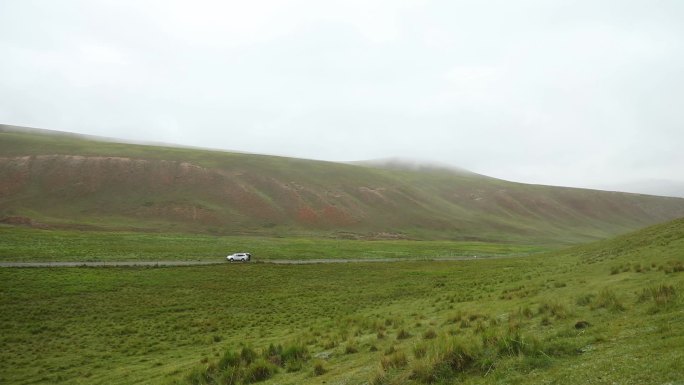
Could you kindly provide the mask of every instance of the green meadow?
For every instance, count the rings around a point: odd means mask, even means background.
[[[441,257],[523,255],[547,250],[552,246],[458,241],[376,240],[358,240],[306,237],[281,237],[216,236],[197,234],[183,234],[57,230],[44,230],[0,225],[0,261],[130,261],[143,260],[147,261],[164,260],[220,260],[232,252],[250,251],[256,260],[289,259],[317,259],[420,258],[432,258]]]
[[[682,382],[684,370],[684,220],[679,220],[613,239],[560,251],[503,259],[474,259],[463,261],[293,265],[247,264],[175,268],[112,268],[0,269],[0,324],[1,330],[0,383],[17,384],[55,383],[72,384],[451,384],[519,384],[536,383],[579,384],[661,384]]]

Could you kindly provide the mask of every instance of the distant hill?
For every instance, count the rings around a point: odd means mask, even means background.
[[[646,264],[654,260],[661,262],[675,263],[681,268],[683,262],[682,257],[682,250],[684,250],[684,218],[679,218],[674,220],[654,225],[615,237],[585,244],[553,252],[551,255],[556,258],[563,258],[571,256],[580,256],[587,263],[611,262],[613,261],[625,264],[639,262]]]
[[[47,227],[192,232],[224,234],[307,235],[342,237],[439,239],[571,243],[606,237],[675,218],[684,216],[684,199],[514,183],[475,174],[466,171],[435,166],[409,166],[396,162],[347,164],[159,145],[119,143],[115,140],[44,130],[0,125],[0,219],[10,223]]]
[[[601,186],[596,186],[606,190],[630,192],[654,195],[676,197],[684,198],[684,181],[680,181],[657,179],[645,179],[624,183]]]

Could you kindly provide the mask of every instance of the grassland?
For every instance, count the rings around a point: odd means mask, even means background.
[[[46,230],[0,225],[0,261],[99,261],[220,260],[229,253],[246,250],[251,252],[257,260],[290,259],[324,259],[413,258],[454,257],[465,256],[517,256],[548,250],[549,246],[457,241],[375,240],[355,240],[320,238],[286,238],[235,236],[216,236],[197,234],[179,234],[59,230]]]
[[[397,384],[458,383],[661,384],[682,381],[684,360],[684,219],[621,237],[572,249],[518,258],[452,262],[283,266],[256,264],[177,268],[140,268],[0,269],[0,327],[2,331],[0,355],[0,382],[16,384],[51,383],[78,384],[191,384],[230,383],[230,379],[268,384]]]
[[[684,215],[684,199],[513,183],[462,171],[435,168],[409,169],[356,165],[259,155],[174,147],[137,145],[42,131],[32,131],[0,125],[0,221],[23,221],[40,228],[211,234],[244,236],[324,238],[341,235],[366,239],[380,234],[401,238],[426,240],[476,241],[490,243],[544,244],[569,245],[605,238]]]

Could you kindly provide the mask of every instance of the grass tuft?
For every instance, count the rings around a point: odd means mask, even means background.
[[[326,369],[323,361],[319,360],[318,360],[314,363],[313,370],[313,375],[316,376],[320,376],[326,373],[328,369]]]
[[[404,329],[401,329],[397,334],[397,339],[400,340],[407,339],[411,337],[413,336],[409,333],[409,332]]]
[[[617,312],[622,311],[626,309],[613,290],[607,288],[603,288],[598,294],[594,300],[590,307],[593,310],[602,308]]]

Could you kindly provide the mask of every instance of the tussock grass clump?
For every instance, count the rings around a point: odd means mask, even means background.
[[[517,312],[518,316],[526,318],[529,318],[527,319],[534,317],[534,313],[530,307],[526,305],[527,306],[520,307]]]
[[[294,343],[284,347],[281,345],[270,345],[263,355],[269,362],[277,366],[285,367],[288,372],[298,371],[303,362],[309,359],[310,355],[307,346],[301,343]]]
[[[250,347],[244,346],[246,347],[243,347],[240,353],[240,359],[247,365],[251,364],[253,362],[257,359],[258,355],[255,350],[254,350]]]
[[[413,346],[413,351],[414,357],[419,359],[424,357],[427,353],[427,347],[424,343],[420,343]]]
[[[587,293],[589,294],[584,294],[577,297],[576,302],[577,306],[587,306],[591,304],[596,296],[596,295],[592,293]]]
[[[388,383],[389,379],[388,373],[382,368],[378,368],[374,374],[371,377],[368,382],[371,385],[384,385]]]
[[[286,372],[290,373],[297,372],[301,370],[303,366],[303,361],[290,361],[286,362],[284,367],[286,371]]]
[[[233,367],[238,367],[241,363],[241,359],[239,354],[234,352],[230,350],[226,350],[222,357],[219,361],[218,365],[220,370],[224,370]]]
[[[454,377],[456,373],[469,371],[474,369],[478,360],[482,354],[482,346],[476,342],[462,339],[453,339],[440,343],[432,353],[424,359],[415,363],[412,367],[410,378],[423,383],[437,383]]]
[[[407,339],[413,336],[410,333],[404,329],[401,329],[397,334],[397,338],[398,340]]]
[[[217,363],[209,363],[203,367],[195,368],[185,377],[185,383],[196,385],[210,385],[219,384],[223,385],[246,384],[264,381],[271,378],[277,373],[279,368],[285,368],[287,372],[293,372],[301,370],[302,366],[310,357],[307,347],[299,342],[285,346],[272,344],[260,352],[248,346],[242,347],[240,351],[226,350]]]
[[[460,322],[464,316],[463,312],[460,309],[459,311],[452,315],[448,317],[445,323],[448,324],[453,324],[460,323]]]
[[[359,350],[357,343],[355,340],[349,340],[345,346],[345,351],[344,349],[345,354],[353,354],[358,352]]]
[[[386,371],[392,369],[396,369],[405,367],[408,363],[408,359],[406,355],[403,351],[397,351],[392,354],[387,356],[382,357],[380,363],[381,367]]]
[[[423,334],[423,338],[426,339],[433,339],[437,337],[437,334],[435,330],[433,329],[427,329]]]
[[[613,311],[623,311],[626,309],[622,303],[618,298],[614,291],[608,288],[605,288],[600,291],[590,307],[593,310],[603,308]]]
[[[676,299],[677,295],[676,290],[673,286],[669,285],[662,284],[657,286],[642,289],[637,301],[640,302],[644,302],[649,300],[653,300],[657,306],[665,305],[672,302]]]
[[[208,384],[211,378],[207,369],[201,368],[195,368],[190,371],[186,377],[186,383],[190,385],[201,385]]]
[[[673,301],[677,297],[676,291],[674,287],[670,285],[661,285],[656,288],[652,289],[652,297],[655,302],[660,305]]]
[[[252,363],[252,364],[245,368],[244,376],[243,381],[246,384],[264,381],[272,377],[277,371],[277,367],[274,365],[263,359],[258,359]]]
[[[305,361],[310,357],[308,349],[305,345],[301,344],[294,344],[289,346],[288,346],[282,350],[281,356],[283,362],[300,361]]]
[[[680,272],[684,272],[684,262],[682,261],[671,261],[666,264],[659,266],[658,270],[662,271],[667,274],[670,274]]]
[[[326,369],[323,361],[319,360],[318,360],[314,363],[313,370],[313,375],[316,376],[320,376],[326,373],[328,369]]]
[[[538,314],[543,315],[549,315],[553,316],[557,319],[564,319],[568,317],[571,313],[567,306],[563,303],[556,301],[545,301],[540,304],[538,310]]]
[[[517,330],[507,332],[499,328],[491,327],[481,331],[479,339],[469,338],[452,338],[448,340],[441,340],[433,344],[429,354],[419,357],[412,363],[409,378],[417,382],[429,384],[453,381],[457,377],[463,375],[482,375],[487,374],[505,361],[517,363],[513,365],[520,370],[528,370],[551,366],[553,357],[557,357],[578,354],[579,350],[574,339],[561,336],[554,336],[543,342],[532,336],[526,335]],[[388,371],[389,366],[381,364],[383,371]]]

